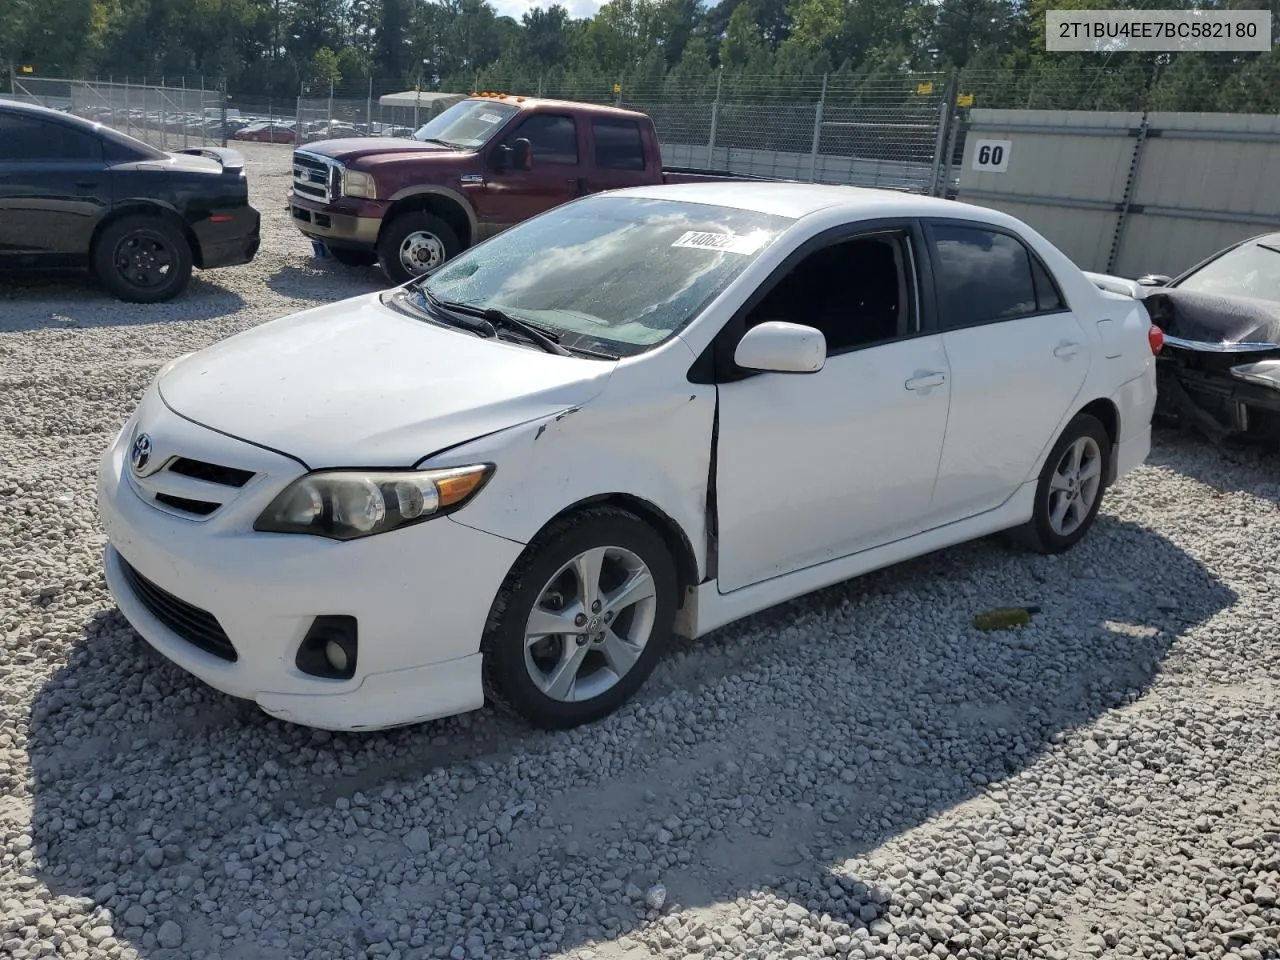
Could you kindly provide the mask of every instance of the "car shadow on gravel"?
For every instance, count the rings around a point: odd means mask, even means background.
[[[265,283],[270,289],[281,296],[303,301],[331,302],[388,288],[391,286],[377,267],[348,267],[335,262],[315,260],[305,267],[285,266],[273,273]],[[344,284],[341,288],[334,289],[337,283]]]
[[[186,290],[172,301],[158,304],[134,304],[116,300],[96,285],[91,279],[59,274],[0,278],[0,334],[47,330],[80,329],[198,321],[218,318],[236,313],[248,306],[243,297],[219,283],[216,272],[206,276],[196,272]]]
[[[86,625],[85,640],[39,692],[31,713],[27,744],[33,781],[31,873],[58,895],[90,897],[106,910],[88,925],[150,958],[267,958],[364,955],[514,957],[596,944],[598,958],[624,955],[613,940],[647,918],[632,896],[660,880],[683,908],[715,909],[747,891],[764,889],[853,930],[874,923],[884,910],[879,892],[839,868],[943,811],[994,802],[990,790],[1015,779],[1067,733],[1144,694],[1177,636],[1234,603],[1236,597],[1189,554],[1151,530],[1103,515],[1085,546],[1058,557],[1028,556],[993,538],[936,553],[796,600],[674,650],[635,702],[599,725],[559,734],[536,733],[491,711],[384,733],[331,736],[267,718],[253,707],[211,691],[151,651],[114,610],[98,614]],[[1026,605],[1038,611],[1024,630],[986,632],[972,628],[971,615],[993,605]],[[557,915],[548,902],[586,884],[591,894],[579,914]],[[769,699],[787,675],[793,696]],[[52,601],[32,591],[33,614]]]

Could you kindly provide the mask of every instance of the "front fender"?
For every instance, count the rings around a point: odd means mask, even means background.
[[[484,437],[446,451],[420,466],[449,466],[482,461],[497,464],[494,476],[474,502],[452,516],[455,521],[525,545],[556,516],[579,502],[610,495],[623,495],[644,501],[676,523],[692,548],[699,581],[706,575],[707,490],[716,399],[714,388],[691,384],[686,392],[656,398],[638,393],[626,398],[613,393],[576,407]]]

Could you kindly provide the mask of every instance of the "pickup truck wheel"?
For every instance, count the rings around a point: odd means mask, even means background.
[[[427,212],[415,211],[399,215],[387,226],[378,244],[378,259],[383,272],[393,284],[401,284],[433,269],[460,252],[461,244],[453,230],[443,220]]]
[[[624,704],[650,675],[672,635],[678,595],[676,567],[663,540],[654,529],[630,513],[612,507],[597,507],[563,518],[549,526],[531,542],[510,572],[493,606],[482,642],[484,680],[491,701],[514,710],[530,724],[547,729],[563,729],[603,718]]]
[[[100,283],[115,297],[126,302],[155,303],[172,299],[188,285],[192,268],[192,251],[186,239],[178,228],[160,217],[143,215],[126,216],[108,225],[99,236],[91,253],[93,269]]]

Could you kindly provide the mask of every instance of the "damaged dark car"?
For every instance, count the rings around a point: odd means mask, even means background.
[[[1157,357],[1158,387],[1157,415],[1193,426],[1218,442],[1228,438],[1280,442],[1280,231],[1253,237],[1226,248],[1174,278],[1152,274],[1135,281],[1101,274],[1086,274],[1098,287],[1142,299],[1154,324],[1164,332],[1164,345]]]

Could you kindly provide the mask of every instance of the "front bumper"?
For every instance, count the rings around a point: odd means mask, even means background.
[[[306,236],[334,246],[356,249],[372,250],[376,247],[383,216],[387,206],[386,202],[343,197],[327,205],[290,191],[286,200],[294,225]]]
[[[1215,351],[1201,351],[1167,344],[1157,362],[1162,413],[1179,419],[1184,418],[1212,438],[1221,439],[1235,435],[1280,439],[1280,389],[1238,378],[1231,373],[1231,367],[1266,359],[1280,358],[1280,350],[1226,353]]]
[[[98,473],[98,509],[109,540],[104,556],[107,584],[122,613],[144,639],[161,654],[221,692],[253,701],[274,717],[329,730],[373,730],[444,717],[482,707],[479,640],[494,597],[522,546],[444,518],[347,544],[303,535],[254,533],[253,520],[284,485],[306,471],[294,461],[199,427],[164,410],[152,389],[135,417],[103,456]],[[185,518],[141,496],[126,458],[138,424],[152,437],[155,465],[177,456],[254,471],[255,476],[213,513],[203,519]],[[317,615],[353,616],[358,623],[359,649],[355,676],[348,680],[323,679],[301,672],[294,662],[298,649]],[[236,651],[234,662],[209,652],[167,624],[154,601],[147,602],[127,574],[125,563],[153,585],[215,619]]]

